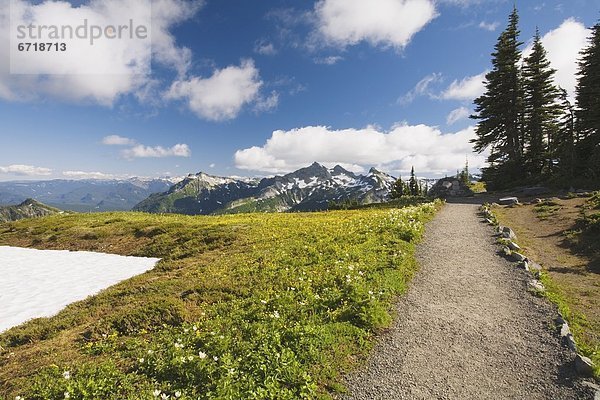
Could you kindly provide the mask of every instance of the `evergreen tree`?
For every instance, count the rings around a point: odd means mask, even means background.
[[[509,23],[498,39],[492,58],[493,69],[486,75],[486,92],[475,100],[475,113],[471,118],[479,120],[476,128],[477,138],[473,140],[475,150],[481,152],[490,147],[490,155],[488,159],[491,166],[483,171],[486,180],[495,180],[497,185],[508,183],[520,174],[523,152],[522,121],[523,95],[519,65],[521,58],[518,24],[519,19],[516,6],[509,18]]]
[[[390,194],[390,199],[393,199],[392,200],[401,198],[404,195],[405,191],[405,185],[400,176],[398,178],[394,183],[391,189]]]
[[[534,177],[540,177],[545,168],[546,172],[550,172],[552,158],[550,152],[552,143],[555,139],[559,128],[558,119],[560,114],[559,101],[560,92],[553,82],[556,70],[552,69],[545,49],[542,44],[539,32],[536,28],[531,55],[524,59],[523,72],[524,104],[524,128],[526,147],[526,165],[529,173]]]
[[[411,195],[414,196],[418,196],[419,194],[419,188],[417,180],[415,176],[414,169],[414,165],[411,169],[411,175],[409,181],[409,190]]]
[[[556,138],[551,145],[550,151],[552,152],[554,161],[557,165],[559,174],[564,177],[572,179],[575,175],[575,171],[576,155],[575,151],[577,140],[577,136],[575,128],[575,110],[568,97],[566,90],[560,88],[560,108],[562,112],[559,122],[559,127]]]
[[[577,105],[576,113],[577,129],[581,137],[577,147],[578,159],[582,161],[580,168],[591,178],[600,178],[600,22],[593,27],[588,47],[582,51],[579,65],[577,93],[576,97]]]

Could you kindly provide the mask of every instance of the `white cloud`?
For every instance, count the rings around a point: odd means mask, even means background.
[[[440,2],[463,7],[467,7],[480,4],[486,2],[495,2],[504,1],[502,0],[439,0]]]
[[[209,166],[209,168],[215,168],[216,166],[216,164],[215,163],[211,163]]]
[[[430,0],[320,0],[315,7],[315,15],[318,34],[329,44],[343,47],[356,44],[365,41],[374,46],[382,45],[402,49],[409,43],[414,35],[421,30],[437,16],[434,2]]]
[[[451,125],[461,120],[468,118],[470,114],[470,110],[468,108],[464,107],[460,107],[451,111],[447,117],[447,125]]]
[[[266,97],[259,96],[257,100],[254,109],[257,113],[266,112],[273,110],[278,107],[279,101],[279,93],[276,91],[272,91],[270,95]]]
[[[492,22],[490,23],[483,21],[479,23],[479,28],[493,32],[494,31],[499,27],[499,22]]]
[[[449,87],[438,96],[442,99],[451,100],[464,100],[471,101],[483,94],[485,91],[485,84],[484,86],[486,71],[478,75],[467,77],[459,81],[455,80],[451,83]]]
[[[431,95],[430,87],[432,83],[437,83],[442,81],[442,73],[433,73],[426,76],[417,83],[413,89],[398,99],[397,102],[404,105],[408,104],[415,100],[416,97],[424,95]]]
[[[30,165],[14,164],[15,165],[4,166],[0,166],[0,174],[7,174],[21,176],[47,176],[52,174],[52,169],[43,167],[38,167]]]
[[[72,50],[53,57],[40,53],[36,62],[12,66],[16,68],[30,68],[34,65],[45,70],[49,74],[10,75],[9,63],[0,64],[0,98],[11,101],[30,101],[49,98],[71,101],[84,101],[111,107],[120,96],[144,91],[152,81],[148,68],[151,54],[158,64],[177,70],[181,75],[190,64],[191,54],[189,49],[176,47],[174,36],[170,31],[175,24],[192,17],[203,1],[165,0],[152,0],[152,16],[149,15],[149,9],[143,1],[133,0],[98,0],[77,6],[65,1],[52,1],[32,2],[21,0],[0,0],[0,59],[9,61],[10,3],[15,21],[18,16],[24,20],[46,24],[79,26],[85,18],[92,24],[104,26],[126,19],[151,20],[151,50],[148,42],[125,40],[113,40],[82,47],[83,41],[73,41],[67,45]],[[108,71],[111,73],[89,75],[90,71]]]
[[[229,66],[223,69],[214,71],[213,75],[209,78],[193,77],[189,79],[175,81],[165,96],[169,99],[182,99],[186,101],[189,108],[200,117],[208,120],[219,121],[233,119],[240,113],[244,105],[254,102],[259,98],[259,91],[263,83],[260,79],[259,72],[252,60],[243,60],[240,66]]]
[[[108,174],[100,172],[73,171],[62,171],[62,175],[71,179],[95,179],[100,180],[123,179],[128,178],[131,176],[124,175],[120,175]]]
[[[234,158],[237,168],[272,173],[288,172],[307,165],[315,161],[330,165],[336,164],[353,165],[356,169],[375,165],[394,171],[408,171],[413,165],[420,174],[438,174],[453,173],[464,164],[465,155],[469,155],[470,163],[475,169],[485,164],[485,154],[473,154],[469,140],[475,137],[474,127],[470,127],[457,133],[444,134],[437,128],[424,125],[412,125],[400,124],[386,132],[371,126],[361,129],[334,130],[323,126],[309,126],[287,131],[279,130],[274,132],[263,146],[256,146],[236,151]]]
[[[138,144],[129,149],[124,150],[120,153],[127,159],[140,158],[154,158],[177,157],[191,157],[191,150],[187,144],[177,144],[169,148],[165,148],[161,146],[155,146],[155,147]]]
[[[102,140],[102,144],[107,145],[116,145],[118,146],[133,145],[136,143],[135,140],[117,135],[111,135],[104,137]]]
[[[340,56],[329,56],[325,57],[315,58],[314,61],[316,64],[327,65],[334,65],[340,61],[342,61],[344,58]]]
[[[254,51],[259,54],[268,56],[277,54],[277,50],[273,44],[274,43],[267,42],[263,40],[259,41],[255,44],[255,46]]]
[[[557,70],[555,77],[555,83],[565,89],[573,99],[575,95],[575,90],[577,83],[577,75],[579,54],[582,49],[587,46],[587,38],[590,33],[582,23],[578,22],[571,17],[562,23],[559,27],[546,33],[542,38],[542,43],[547,51],[547,56],[553,68]],[[532,43],[523,52],[524,57],[531,53]]]

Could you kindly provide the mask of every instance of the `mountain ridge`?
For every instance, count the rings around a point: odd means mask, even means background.
[[[395,178],[372,167],[366,175],[355,174],[338,165],[330,169],[316,162],[311,165],[286,174],[258,179],[240,179],[229,177],[219,177],[200,172],[195,175],[191,174],[165,192],[153,194],[135,206],[132,210],[159,213],[177,213],[194,215],[251,212],[313,211],[326,209],[330,202],[356,201],[362,204],[386,201]]]
[[[30,198],[17,205],[9,206],[0,206],[0,223],[11,222],[27,218],[37,218],[62,213],[63,211],[47,205]]]
[[[115,211],[127,211],[153,193],[159,193],[167,190],[175,183],[184,178],[146,178],[134,177],[126,179],[84,179],[78,180],[58,179],[43,181],[16,181],[0,182],[0,205],[11,205],[20,203],[29,198],[34,198],[42,203],[64,210],[70,210],[84,212]]]

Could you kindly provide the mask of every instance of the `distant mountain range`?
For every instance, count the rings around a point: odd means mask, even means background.
[[[356,201],[362,204],[386,201],[395,178],[373,168],[365,175],[357,175],[339,166],[329,169],[322,165],[315,163],[310,166],[285,175],[259,179],[241,179],[212,176],[201,172],[195,175],[190,175],[164,192],[152,194],[133,208],[134,210],[155,213],[177,213],[193,215],[250,212],[269,212],[325,210],[330,202]]]
[[[27,218],[37,218],[64,212],[56,208],[51,207],[31,199],[27,199],[19,205],[11,206],[6,206],[0,207],[0,223],[15,221]]]
[[[0,182],[0,205],[11,205],[18,204],[29,198],[33,198],[41,202],[63,210],[70,210],[82,212],[93,212],[123,210],[130,210],[137,204],[152,194],[167,191],[174,184],[183,178],[170,178],[152,179],[132,178],[124,180],[60,180],[36,181]]]

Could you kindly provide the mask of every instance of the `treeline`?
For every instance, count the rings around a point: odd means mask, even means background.
[[[418,181],[415,175],[414,167],[412,166],[409,180],[407,182],[403,181],[401,177],[398,177],[391,189],[390,194],[390,200],[399,199],[405,196],[427,196],[429,189],[429,185],[426,181],[424,185],[423,183]]]
[[[470,117],[478,121],[476,129],[477,136],[472,142],[476,151],[481,152],[489,148],[488,167],[482,170],[482,180],[486,181],[488,188],[496,189],[525,184],[545,182],[561,185],[584,184],[600,185],[600,22],[592,28],[588,45],[580,54],[575,103],[571,102],[565,90],[554,83],[555,70],[551,66],[537,29],[534,37],[531,52],[523,59],[521,48],[518,11],[515,7],[509,18],[508,26],[499,37],[492,56],[492,69],[486,76],[485,93],[475,100],[475,113]]]

